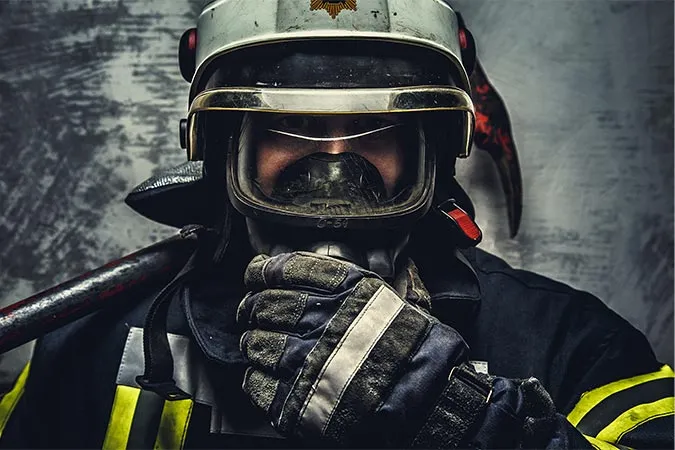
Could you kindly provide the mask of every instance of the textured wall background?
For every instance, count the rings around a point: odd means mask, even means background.
[[[524,176],[525,208],[519,236],[508,240],[505,205],[490,158],[476,151],[470,160],[460,163],[459,177],[474,199],[486,238],[482,247],[499,255],[515,266],[537,271],[594,293],[647,334],[661,360],[673,364],[673,3],[669,1],[547,0],[455,0],[477,40],[480,60],[509,107]],[[124,194],[156,171],[183,162],[185,154],[178,148],[177,123],[186,110],[187,86],[177,71],[176,45],[183,30],[193,25],[202,0],[0,0],[0,185],[0,304],[11,303],[171,234],[172,230],[144,219],[123,205]],[[28,356],[25,349],[4,355],[0,370],[12,371]]]

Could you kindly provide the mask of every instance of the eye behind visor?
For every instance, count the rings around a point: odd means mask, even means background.
[[[315,141],[328,141],[354,139],[375,135],[404,125],[403,121],[394,115],[386,115],[378,114],[369,115],[365,114],[352,116],[348,115],[330,116],[288,114],[271,120],[266,127],[269,132],[291,137]]]

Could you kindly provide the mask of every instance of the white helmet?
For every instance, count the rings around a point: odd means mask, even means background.
[[[463,66],[457,15],[443,0],[218,0],[205,4],[196,28],[187,31],[181,40],[180,60],[183,76],[191,82],[188,117],[182,128],[189,161],[204,160],[205,175],[226,181],[229,200],[253,225],[304,227],[308,235],[317,230],[348,234],[349,230],[407,230],[430,209],[440,184],[454,176],[454,158],[469,156],[475,119],[467,72]]]

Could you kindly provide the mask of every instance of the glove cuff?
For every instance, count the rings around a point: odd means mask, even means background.
[[[471,366],[465,363],[453,368],[448,379],[446,386],[428,418],[412,442],[412,448],[453,448],[459,446],[469,431],[476,422],[488,403],[492,392],[492,377],[475,372]]]

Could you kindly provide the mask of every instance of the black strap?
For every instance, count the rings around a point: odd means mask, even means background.
[[[155,298],[150,307],[145,319],[143,339],[144,361],[144,374],[137,377],[136,381],[142,388],[156,393],[166,400],[177,400],[190,398],[190,395],[178,388],[173,377],[173,371],[174,363],[167,335],[167,321],[169,308],[177,292],[181,288],[200,271],[194,270],[201,265],[201,261],[208,260],[203,255],[208,254],[213,263],[221,261],[229,243],[229,230],[230,224],[228,213],[220,228],[221,233],[216,233],[211,229],[196,225],[187,226],[180,231],[184,238],[194,234],[199,241],[196,249],[190,257],[185,265],[169,284],[165,286]],[[217,239],[214,253],[214,235]]]
[[[478,373],[466,363],[454,368],[451,373],[446,386],[434,408],[412,443],[412,447],[419,448],[455,448],[461,444],[467,432],[476,421],[489,401],[492,388],[491,376]]]
[[[198,250],[195,250],[186,264],[176,276],[157,296],[151,305],[145,320],[143,340],[145,368],[144,373],[136,378],[136,382],[143,388],[154,392],[167,400],[176,400],[190,398],[188,394],[178,388],[173,377],[173,359],[168,340],[166,326],[169,307],[176,291],[188,277],[194,267]]]

